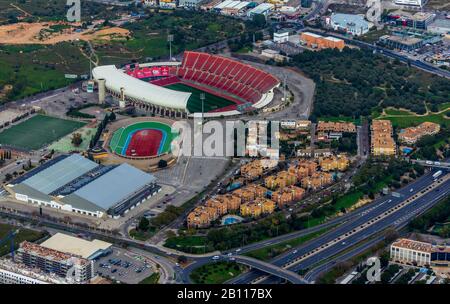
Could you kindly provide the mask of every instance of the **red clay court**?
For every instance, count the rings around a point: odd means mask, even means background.
[[[148,156],[155,156],[159,154],[158,151],[160,147],[161,141],[163,137],[163,134],[161,130],[151,129],[146,129],[142,130],[137,130],[132,136],[127,148],[126,153],[127,156],[135,156],[139,157]]]

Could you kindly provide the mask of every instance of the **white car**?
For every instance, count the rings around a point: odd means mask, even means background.
[[[229,256],[229,257],[233,255],[232,254],[231,252],[226,255]]]
[[[214,260],[218,260],[220,257],[216,255],[217,256],[213,256],[212,259]]]
[[[236,249],[236,252],[240,252],[241,251],[240,247],[239,249]]]

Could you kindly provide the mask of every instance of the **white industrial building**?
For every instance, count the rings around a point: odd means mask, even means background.
[[[330,17],[326,19],[327,25],[331,26],[334,30],[339,31],[344,31],[352,35],[357,36],[363,35],[369,31],[369,22],[366,21],[362,15],[358,15],[337,13],[333,13]]]
[[[262,15],[266,16],[274,9],[274,5],[270,3],[262,3],[247,12],[247,17],[251,18],[255,15],[261,14]]]
[[[102,166],[78,154],[59,156],[53,159],[13,181],[4,188],[13,195],[16,200],[29,203],[33,205],[49,207],[73,213],[100,218],[106,215],[117,218],[135,207],[156,193],[160,191],[160,186],[156,185],[154,176],[133,167],[125,163],[118,166]]]
[[[279,31],[274,33],[274,36],[273,41],[276,43],[284,43],[289,41],[289,31],[287,30],[283,30],[285,31]]]
[[[413,6],[417,6],[422,7],[425,3],[426,5],[427,0],[394,0],[394,3],[398,5]]]

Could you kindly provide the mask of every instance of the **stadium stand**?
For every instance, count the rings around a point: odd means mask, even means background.
[[[279,84],[278,79],[268,73],[257,69],[249,65],[245,64],[226,58],[205,53],[185,51],[181,66],[176,69],[176,76],[181,79],[194,82],[213,87],[239,97],[249,102],[254,103],[258,102],[264,94],[271,90]]]
[[[152,85],[165,86],[181,82],[187,85],[229,100],[234,102],[235,106],[228,106],[211,112],[218,112],[236,109],[236,105],[244,104],[248,103],[255,104],[262,99],[264,95],[280,84],[278,79],[270,74],[243,63],[228,58],[201,52],[185,51],[181,65],[177,67],[169,67],[168,70],[169,77],[155,79],[150,81]],[[127,70],[128,75],[138,78],[143,79],[151,73],[138,66],[133,70]]]

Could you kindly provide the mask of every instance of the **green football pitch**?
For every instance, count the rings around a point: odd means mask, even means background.
[[[85,125],[85,123],[76,121],[68,120],[42,115],[37,115],[7,129],[0,133],[0,144],[8,145],[29,150],[37,150],[78,129]]]
[[[172,84],[163,87],[173,90],[192,93],[192,94],[188,101],[187,107],[190,113],[201,113],[202,109],[202,103],[200,98],[200,94],[203,93],[205,94],[204,107],[204,112],[207,112],[235,104],[235,103],[231,101],[224,98],[220,97],[190,86],[180,83]]]

